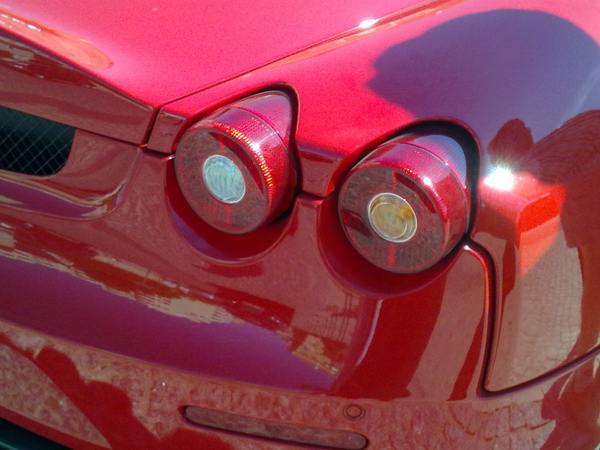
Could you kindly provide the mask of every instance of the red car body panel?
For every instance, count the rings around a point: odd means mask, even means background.
[[[398,324],[398,340],[412,339],[412,344],[394,350],[397,361],[387,361],[390,349],[375,357],[369,373],[375,377],[381,364],[404,365],[416,363],[415,356],[424,350],[440,314],[448,314],[447,320],[464,320],[466,342],[459,346],[466,351],[472,346],[482,348],[484,312],[489,282],[481,260],[472,250],[462,249],[453,259],[425,275],[400,277],[375,268],[361,258],[346,241],[336,219],[336,203],[332,197],[324,200],[300,195],[289,219],[247,236],[230,236],[199,223],[178,190],[170,162],[152,155],[141,155],[133,145],[125,151],[121,143],[120,155],[130,153],[120,179],[110,182],[117,203],[110,197],[91,211],[83,208],[87,198],[69,202],[73,209],[54,209],[53,218],[40,214],[37,205],[18,204],[28,186],[20,186],[11,198],[13,213],[3,215],[5,264],[1,273],[14,281],[5,287],[4,318],[58,336],[125,355],[223,378],[309,391],[340,390],[345,369],[356,364],[368,340],[376,339],[370,317],[381,309]],[[398,383],[352,382],[357,396],[395,397],[408,395]],[[466,302],[462,297],[467,286],[446,280],[451,272],[466,273],[478,281]],[[104,139],[80,133],[71,152],[88,152],[89,139],[99,147]],[[440,311],[443,296],[459,298],[465,313],[455,319],[453,307]],[[320,361],[311,360],[310,344],[324,346]],[[395,312],[397,308],[411,310],[401,327]],[[69,162],[63,173],[67,176],[90,167],[71,167]],[[73,227],[73,219],[91,219],[82,227]],[[39,183],[33,189],[51,194],[51,190]],[[255,240],[253,247],[239,245],[246,239]],[[364,280],[357,277],[358,271],[370,275]],[[137,211],[140,220],[132,220],[131,211]],[[197,238],[208,233],[213,237],[207,240]],[[122,297],[129,299],[128,306],[122,304]],[[378,345],[389,345],[387,337]],[[325,341],[312,343],[314,336]],[[74,203],[82,208],[74,213]],[[434,302],[423,309],[423,302]],[[281,270],[292,265],[296,270]],[[39,282],[24,282],[33,277]],[[105,168],[105,160],[96,163]]]
[[[412,15],[391,18],[372,29],[352,34],[277,62],[225,84],[209,89],[162,108],[149,141],[149,149],[171,152],[181,130],[194,121],[203,110],[245,94],[258,85],[292,85],[299,98],[300,108],[296,137],[303,172],[302,190],[322,197],[335,190],[350,166],[390,133],[413,123],[440,118],[467,126],[482,147],[482,175],[489,176],[498,165],[514,168],[522,189],[507,191],[489,188],[482,176],[472,237],[490,252],[499,271],[499,304],[489,388],[497,391],[528,381],[584,354],[597,344],[597,337],[574,351],[582,301],[582,274],[577,272],[578,257],[564,240],[560,216],[570,224],[571,233],[587,233],[584,226],[596,220],[579,214],[592,201],[589,193],[583,203],[562,210],[565,194],[561,177],[575,177],[572,167],[557,175],[553,144],[573,152],[576,159],[588,158],[591,179],[597,176],[594,147],[573,143],[568,133],[578,127],[572,123],[561,132],[559,127],[570,119],[589,131],[589,141],[593,141],[596,124],[598,52],[597,5],[592,3],[567,11],[561,5],[531,3],[529,11],[508,9],[509,2],[469,2],[447,9],[443,6],[421,13],[417,22]],[[571,325],[559,333],[553,328],[521,319],[526,316],[551,320],[558,306],[565,311],[563,316]],[[553,173],[551,182],[530,182],[528,172]],[[588,179],[570,190],[593,192]],[[318,67],[327,67],[327,78],[306,75],[319,73]],[[533,23],[537,25],[534,37],[525,39]],[[544,143],[532,156],[533,140]],[[557,347],[564,347],[557,361]],[[530,313],[522,315],[522,308],[530,308]],[[565,278],[572,287],[564,290]],[[579,54],[568,50],[577,46]],[[529,364],[534,357],[539,364]],[[552,253],[545,253],[554,244]]]
[[[338,396],[312,395],[206,377],[149,364],[49,337],[13,325],[2,324],[2,333],[13,341],[1,347],[3,371],[12,379],[20,379],[21,383],[12,382],[5,385],[14,389],[10,411],[2,408],[3,416],[73,447],[86,449],[117,448],[153,448],[164,449],[183,448],[240,449],[250,448],[283,450],[295,447],[285,444],[198,428],[184,421],[179,414],[180,406],[191,404],[263,419],[364,433],[370,440],[369,448],[533,448],[569,446],[576,448],[594,448],[598,433],[593,417],[597,396],[589,396],[596,388],[589,375],[594,369],[594,360],[589,360],[573,371],[525,390],[497,397],[473,397],[463,401],[380,401],[369,399],[352,400]],[[349,420],[343,412],[355,404],[364,409],[364,417]],[[32,394],[36,396],[37,404],[30,401]],[[39,396],[40,387],[44,389],[44,395]],[[39,426],[40,421],[52,427]]]
[[[313,0],[282,3],[275,0],[264,0],[259,7],[239,0],[230,2],[210,1],[174,3],[168,0],[159,0],[150,4],[145,0],[118,1],[67,3],[57,0],[41,3],[36,0],[10,0],[3,2],[2,25],[18,35],[46,48],[132,96],[155,107],[226,80],[356,28],[366,19],[377,19],[412,6],[415,0],[386,0],[368,4],[358,0],[327,2]],[[20,22],[32,23],[29,27],[20,26]],[[69,42],[60,46],[57,41]]]
[[[92,75],[56,58],[50,54],[2,31],[0,35],[0,57],[3,61],[0,71],[0,75],[3,82],[0,89],[4,106],[51,120],[118,139],[141,144],[145,141],[153,116],[153,108],[126,95],[117,89],[99,80]]]
[[[267,2],[259,9],[243,2],[211,3],[83,2],[77,5],[24,0],[5,2],[0,17],[4,57],[0,62],[0,104],[79,128],[67,165],[47,178],[0,171],[0,416],[73,448],[289,448],[291,444],[214,431],[185,422],[182,407],[196,406],[275,422],[361,433],[373,449],[436,448],[594,449],[600,441],[596,348],[600,331],[596,268],[600,263],[598,216],[594,195],[600,174],[600,6],[591,0],[569,5],[560,2],[493,0],[321,4]],[[478,173],[470,233],[446,259],[422,273],[406,275],[390,273],[371,265],[349,244],[337,214],[337,190],[348,170],[381,142],[427,121],[467,130],[479,154],[469,158]],[[210,228],[191,211],[176,182],[171,154],[185,129],[221,105],[275,87],[292,95],[296,110],[293,144],[299,159],[301,184],[292,208],[283,218],[249,234],[233,236]],[[18,51],[31,51],[34,63],[18,66]],[[369,17],[378,21],[363,28],[357,26]]]

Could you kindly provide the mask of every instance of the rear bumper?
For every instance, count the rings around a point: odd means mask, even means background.
[[[283,449],[293,444],[199,427],[184,420],[184,409],[193,406],[272,423],[353,433],[366,436],[372,449],[465,448],[542,448],[544,442],[569,442],[572,449],[582,450],[600,439],[595,425],[589,424],[594,404],[589,393],[596,379],[593,359],[562,375],[500,396],[487,396],[481,389],[486,355],[491,293],[490,268],[484,254],[467,241],[438,266],[416,275],[390,274],[370,264],[353,249],[339,225],[335,196],[322,199],[301,193],[286,218],[248,236],[231,236],[209,229],[188,209],[174,180],[170,158],[142,152],[138,148],[78,131],[70,160],[55,177],[34,179],[17,174],[0,174],[5,187],[0,208],[0,273],[2,289],[0,330],[1,416],[69,447],[80,449],[114,448]]]
[[[369,448],[380,449],[446,448],[509,449],[559,448],[567,442],[572,449],[591,449],[600,438],[596,421],[595,372],[598,359],[590,359],[573,370],[542,383],[500,396],[481,396],[458,401],[408,400],[381,401],[370,399],[355,399],[269,388],[201,376],[138,361],[49,337],[2,322],[2,335],[12,337],[0,347],[5,366],[2,371],[9,380],[19,376],[19,389],[13,392],[10,408],[19,410],[20,416],[11,414],[13,420],[45,422],[46,426],[36,430],[74,448],[180,448],[243,449],[250,448],[273,449],[296,448],[288,444],[195,426],[183,418],[183,407],[191,405],[256,419],[300,426],[360,433],[369,439]],[[348,416],[349,406],[364,411],[357,419]],[[35,390],[40,393],[34,406],[30,399]],[[7,407],[5,391],[2,406]]]

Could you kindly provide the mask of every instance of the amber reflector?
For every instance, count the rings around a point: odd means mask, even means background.
[[[382,145],[355,167],[350,173],[341,189],[339,207],[340,217],[350,241],[361,254],[373,263],[387,270],[402,273],[410,273],[420,271],[430,267],[450,252],[466,232],[470,207],[469,194],[465,181],[466,162],[463,151],[457,142],[444,136],[431,136],[426,139],[415,139],[411,141],[395,140]]]
[[[280,215],[289,207],[295,191],[296,173],[290,148],[290,139],[292,120],[292,107],[289,98],[281,92],[266,92],[227,106],[192,126],[183,136],[176,151],[175,165],[178,182],[189,204],[200,217],[216,228],[229,233],[246,233],[268,223]]]
[[[339,449],[361,450],[367,446],[367,438],[357,433],[300,426],[251,418],[197,407],[190,406],[185,409],[185,417],[190,421],[196,424],[216,429],[246,434],[253,436],[275,439],[294,443]]]

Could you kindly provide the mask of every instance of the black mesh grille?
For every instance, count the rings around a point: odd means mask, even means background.
[[[40,175],[50,175],[58,172],[65,165],[73,140],[75,129],[71,127],[6,108],[0,106],[0,169],[27,174]]]

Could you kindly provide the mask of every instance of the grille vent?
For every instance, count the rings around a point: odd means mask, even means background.
[[[58,172],[64,165],[68,157],[73,140],[75,129],[71,127],[7,108],[0,107],[0,169],[15,172],[34,175],[50,175]]]

